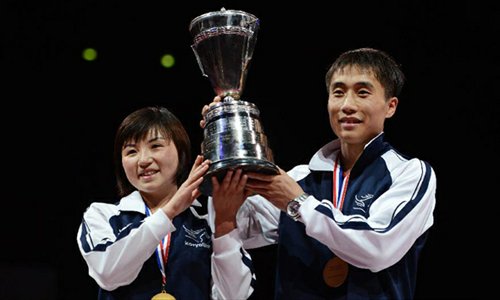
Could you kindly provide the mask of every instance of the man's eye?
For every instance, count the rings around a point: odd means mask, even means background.
[[[335,90],[331,93],[336,97],[340,97],[344,95],[344,92],[340,90]]]

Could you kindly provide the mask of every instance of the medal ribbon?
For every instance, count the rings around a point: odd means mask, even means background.
[[[342,167],[339,162],[340,158],[340,151],[335,161],[333,173],[333,205],[340,210],[342,210],[343,205],[346,192],[348,184],[350,173],[348,173],[344,178]]]
[[[171,238],[171,233],[169,232],[161,241],[160,239],[160,243],[157,247],[156,252],[155,250],[158,265],[162,275],[162,290],[166,289],[165,288],[166,282],[166,266],[168,258],[170,244]],[[148,207],[146,205],[146,215],[150,217],[150,211]]]

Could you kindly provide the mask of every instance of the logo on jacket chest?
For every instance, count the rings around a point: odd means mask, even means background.
[[[193,229],[187,228],[184,224],[183,227],[185,234],[185,240],[184,242],[186,246],[197,248],[207,248],[207,249],[211,247],[211,238],[209,234],[208,233],[206,228],[197,229]]]
[[[356,193],[353,208],[355,210],[361,210],[365,214],[368,209],[369,205],[368,200],[372,199],[375,196],[372,194],[368,193],[360,196],[359,197]]]

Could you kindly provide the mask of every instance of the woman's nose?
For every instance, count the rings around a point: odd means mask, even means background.
[[[152,161],[152,157],[150,152],[148,151],[144,151],[146,152],[141,153],[140,157],[139,162],[141,165],[146,165],[151,163]]]

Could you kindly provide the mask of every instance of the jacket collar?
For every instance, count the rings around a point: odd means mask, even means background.
[[[333,171],[334,163],[336,159],[340,152],[340,139],[335,139],[325,145],[316,152],[311,159],[309,163],[309,168],[313,171]],[[377,158],[381,150],[385,149],[384,136],[384,132],[381,132],[366,144],[362,154],[356,163],[355,166],[360,164],[364,165],[376,158]]]

